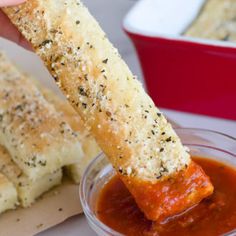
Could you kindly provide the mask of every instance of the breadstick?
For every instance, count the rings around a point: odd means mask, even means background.
[[[18,203],[17,198],[17,193],[15,188],[13,184],[0,172],[0,214],[6,211],[11,209],[15,209]]]
[[[213,188],[208,178],[200,169],[196,168],[201,180],[198,184],[194,184],[196,180],[192,180],[192,196],[185,195],[186,189],[180,188],[176,193],[176,208],[172,207],[168,208],[163,207],[168,196],[163,194],[162,201],[158,201],[157,196],[147,199],[141,197],[142,193],[155,186],[155,189],[172,176],[177,176],[179,172],[189,172],[192,162],[181,141],[163,115],[156,107],[141,85],[121,58],[116,49],[112,46],[96,21],[79,0],[31,0],[19,6],[6,8],[3,9],[11,20],[31,43],[37,53],[42,59],[54,78],[56,82],[92,133],[101,148],[108,157],[113,166],[133,195],[140,208],[150,220],[159,220],[174,213],[179,212],[195,204],[213,192]],[[182,195],[189,204],[184,205],[178,204],[183,202]],[[170,188],[170,192],[176,186],[173,182]],[[203,188],[202,181],[206,183]]]
[[[9,153],[3,146],[0,146],[0,170],[14,185],[17,190],[17,193],[20,204],[23,207],[28,207],[32,205],[38,197],[53,187],[58,185],[61,183],[62,177],[62,173],[61,169],[58,170],[53,173],[47,174],[35,180],[32,180],[27,177],[17,165],[13,162]]]
[[[14,161],[19,167],[31,180],[35,180],[47,174],[53,173],[61,168],[61,167],[75,163],[83,156],[81,145],[78,140],[76,135],[71,128],[60,116],[56,111],[53,105],[48,103],[34,84],[24,74],[20,73],[4,55],[0,51],[0,144],[6,147]]]
[[[235,24],[236,4],[235,0],[226,0],[222,1],[218,0],[209,0],[205,2],[205,3],[200,13],[186,31],[183,35],[190,37],[194,37],[208,39],[228,41],[232,41],[232,42],[236,41]]]
[[[78,139],[81,143],[84,154],[83,158],[79,159],[78,163],[70,165],[65,167],[68,174],[73,180],[75,183],[79,184],[82,176],[87,166],[90,162],[92,160],[102,151],[93,137],[86,129],[84,124],[79,116],[66,100],[63,100],[52,91],[40,85],[40,90],[47,101],[54,105],[57,111],[60,112],[65,120],[78,135]]]

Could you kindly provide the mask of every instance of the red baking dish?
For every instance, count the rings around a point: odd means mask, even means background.
[[[206,40],[181,36],[181,32],[194,20],[205,1],[199,0],[140,0],[127,16],[124,22],[124,28],[127,33],[133,42],[137,51],[142,67],[148,91],[156,104],[161,107],[207,115],[236,120],[236,44],[232,43],[213,40]],[[155,25],[150,28],[150,24]]]

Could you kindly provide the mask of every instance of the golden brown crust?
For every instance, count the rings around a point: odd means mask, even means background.
[[[109,42],[97,23],[80,1],[74,0],[48,0],[32,0],[16,7],[5,8],[4,11],[23,34],[32,44],[38,54],[43,60],[58,84],[91,131],[100,146],[109,158],[116,170],[125,175],[131,175],[143,179],[155,181],[163,176],[167,176],[181,169],[191,161],[179,139],[164,117],[155,106],[153,102],[122,60],[117,51]]]

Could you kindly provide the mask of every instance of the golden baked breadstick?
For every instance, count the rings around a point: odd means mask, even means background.
[[[15,188],[13,184],[0,172],[0,214],[6,211],[11,209],[15,209],[18,203],[17,198],[17,193]]]
[[[159,220],[174,213],[179,212],[195,204],[213,192],[213,188],[208,178],[197,168],[196,178],[200,177],[201,181],[192,178],[191,195],[185,195],[186,189],[180,188],[176,193],[176,208],[167,208],[163,207],[168,194],[162,194],[162,201],[158,201],[157,196],[147,200],[139,195],[146,192],[154,185],[157,190],[158,185],[181,172],[189,171],[191,164],[191,159],[175,132],[159,110],[155,106],[153,102],[133,75],[118,53],[113,47],[95,20],[79,0],[31,0],[19,6],[6,8],[3,9],[11,20],[31,43],[50,71],[58,85],[79,114],[96,139],[99,145],[105,153],[124,182],[134,196],[136,201],[149,219],[154,220]],[[184,205],[179,204],[183,200],[182,195],[188,204]],[[203,187],[202,180],[206,183]],[[171,187],[175,185],[173,180]],[[176,183],[181,184],[176,179]]]
[[[71,128],[61,117],[56,111],[53,105],[49,104],[44,98],[33,82],[17,70],[5,56],[0,51],[0,143],[6,147],[14,161],[19,167],[31,180],[35,180],[47,174],[53,173],[63,166],[72,164],[77,162],[79,158],[83,156],[81,146],[76,135]]]
[[[194,21],[188,29],[184,33],[185,36],[188,36],[200,38],[212,39],[228,41],[236,41],[236,34],[235,30],[236,24],[235,20],[236,12],[236,0],[207,0],[202,10],[199,15]]]
[[[23,207],[28,207],[32,205],[38,197],[53,187],[60,184],[62,179],[62,173],[61,169],[58,170],[53,173],[47,174],[35,180],[32,180],[27,177],[22,171],[13,161],[8,151],[2,146],[0,146],[0,172],[4,174],[14,185],[17,190],[17,194],[21,205]]]

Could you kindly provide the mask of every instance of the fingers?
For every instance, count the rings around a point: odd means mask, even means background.
[[[25,0],[0,0],[0,7],[8,6],[15,5],[25,2]]]
[[[0,36],[8,39],[15,42],[16,43],[24,47],[29,50],[33,50],[32,49],[31,45],[27,42],[21,34],[10,21],[4,13],[0,10],[0,26],[1,24],[0,31]]]
[[[12,41],[13,41],[29,50],[32,50],[32,48],[30,44],[26,41],[20,33],[13,25],[3,12],[0,9],[0,26],[1,24],[0,31],[0,36],[4,37]],[[15,5],[25,2],[25,0],[0,0],[0,7]]]

